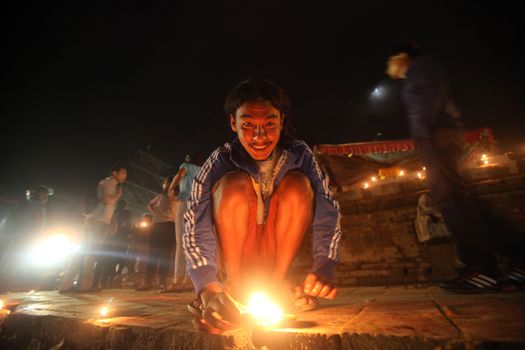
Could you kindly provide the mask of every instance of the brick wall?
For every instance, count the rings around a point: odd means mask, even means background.
[[[421,244],[417,239],[414,224],[418,197],[426,191],[424,183],[411,184],[407,182],[400,187],[400,191],[387,195],[356,200],[355,194],[342,192],[338,196],[342,211],[342,225],[343,233],[340,250],[341,259],[334,274],[335,283],[346,286],[411,284],[439,280],[452,277],[459,262],[456,257],[455,244],[451,241],[434,244]],[[469,184],[469,191],[491,226],[495,246],[502,251],[519,254],[525,246],[525,175],[521,175],[474,183]],[[310,241],[308,236],[304,241],[291,272],[295,277],[304,276],[304,272],[311,266]]]

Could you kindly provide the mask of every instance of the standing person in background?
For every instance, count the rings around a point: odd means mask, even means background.
[[[126,208],[127,204],[124,200],[120,200],[117,204],[117,208],[112,219],[111,230],[112,234],[108,245],[111,254],[107,267],[106,275],[113,287],[121,288],[122,283],[122,272],[124,268],[129,266],[128,252],[133,226],[131,212]],[[129,275],[132,271],[128,270]]]
[[[151,214],[147,213],[142,216],[140,220],[136,222],[133,232],[133,236],[130,250],[134,275],[134,288],[137,289],[141,286],[144,285],[146,276],[149,251],[149,242],[152,229],[152,218]]]
[[[179,193],[177,197],[178,205],[177,214],[175,219],[176,231],[175,269],[174,278],[174,282],[171,290],[176,292],[186,290],[184,289],[192,288],[192,284],[186,273],[185,256],[184,256],[182,240],[184,225],[184,215],[188,208],[188,201],[191,191],[193,182],[200,169],[200,161],[197,153],[186,154],[185,160],[181,165],[178,172],[173,179],[169,188],[169,193],[174,193],[175,188],[179,186]]]
[[[149,241],[149,253],[147,270],[144,284],[140,286],[137,290],[144,291],[151,289],[154,275],[158,268],[159,286],[162,291],[166,291],[167,280],[170,264],[170,259],[172,251],[175,245],[175,219],[177,212],[178,203],[174,191],[170,192],[170,185],[174,177],[169,175],[165,180],[162,186],[162,191],[149,202],[148,207],[149,211],[153,214],[153,226]]]
[[[23,273],[23,262],[22,255],[33,239],[43,232],[46,223],[46,213],[45,206],[49,197],[54,191],[49,187],[40,185],[26,190],[26,200],[19,205],[8,216],[0,234],[0,293],[6,292],[10,284],[16,281],[17,276]]]
[[[82,275],[82,279],[79,292],[95,292],[100,291],[98,284],[98,277],[94,275],[94,265],[98,264],[97,270],[100,271],[105,258],[102,254],[106,240],[107,240],[116,204],[123,194],[122,185],[125,181],[127,177],[127,171],[125,167],[121,165],[116,165],[111,168],[110,175],[99,182],[97,188],[97,194],[99,203],[93,212],[87,216],[86,220],[85,231],[86,237],[85,248],[87,251],[84,259]]]
[[[465,266],[457,278],[439,283],[441,287],[450,291],[462,293],[498,292],[502,286],[501,281],[509,280],[520,287],[525,285],[525,270],[523,263],[517,264],[523,257],[516,258],[516,267],[505,276],[501,276],[496,256],[489,240],[489,227],[473,201],[469,197],[458,170],[458,163],[463,152],[464,138],[463,120],[460,111],[452,100],[449,77],[445,69],[430,57],[422,55],[419,45],[413,41],[397,46],[391,53],[388,59],[386,73],[393,79],[403,80],[402,94],[406,107],[411,136],[415,143],[422,163],[428,169],[427,178],[433,200],[440,209],[444,219],[456,242],[459,258]]]

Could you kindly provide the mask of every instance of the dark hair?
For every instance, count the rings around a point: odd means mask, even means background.
[[[413,58],[421,55],[422,53],[421,47],[418,42],[412,41],[406,41],[395,46],[390,52],[390,56],[396,55],[401,53],[405,53],[411,58]]]
[[[169,187],[173,180],[174,176],[175,175],[170,175],[168,176],[164,179],[163,184],[166,183],[167,183],[168,187],[166,188],[165,192],[168,192]],[[163,191],[164,193],[164,190]]]
[[[203,161],[202,157],[203,158],[202,154],[198,151],[193,151],[185,155],[185,162],[199,166],[202,166]]]
[[[117,164],[115,165],[114,165],[110,168],[110,172],[109,172],[111,176],[113,173],[114,172],[118,172],[123,169],[126,170],[127,170],[127,168],[121,164]]]
[[[282,114],[280,115],[285,117],[283,123],[283,130],[280,141],[289,142],[293,139],[294,129],[290,122],[291,102],[285,91],[268,79],[258,78],[251,78],[237,84],[230,92],[226,98],[224,105],[224,109],[227,116],[233,115],[235,117],[236,111],[243,103],[253,101],[267,101]]]

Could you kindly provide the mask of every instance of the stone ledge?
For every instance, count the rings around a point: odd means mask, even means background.
[[[518,293],[466,296],[447,293],[433,286],[419,288],[409,287],[380,288],[343,288],[337,301],[322,304],[317,311],[298,314],[298,322],[288,328],[260,329],[246,328],[223,335],[210,335],[197,332],[191,326],[189,313],[184,311],[185,305],[194,295],[159,296],[152,293],[137,293],[125,290],[111,290],[100,294],[63,296],[52,292],[38,292],[31,295],[18,293],[8,297],[20,306],[10,315],[0,316],[0,348],[13,349],[197,349],[209,350],[220,349],[303,349],[424,349],[525,348],[525,293]],[[115,308],[120,310],[119,314],[104,320],[94,320],[92,311],[111,296]]]

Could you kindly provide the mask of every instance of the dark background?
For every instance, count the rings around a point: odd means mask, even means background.
[[[370,1],[348,2],[343,6],[325,1],[280,4],[267,1],[218,1],[207,5],[189,1],[136,5],[128,1],[103,3],[74,1],[66,3],[12,3],[4,9],[2,44],[3,67],[2,138],[2,165],[0,175],[0,205],[7,206],[21,199],[29,184],[45,184],[55,188],[58,197],[74,199],[88,184],[103,177],[110,165],[125,159],[139,149],[146,149],[176,167],[186,152],[198,149],[207,155],[212,149],[233,137],[222,109],[224,97],[236,82],[250,76],[264,76],[276,81],[290,94],[293,105],[293,122],[302,138],[310,144],[404,138],[408,135],[397,83],[387,80],[383,72],[388,51],[397,43],[409,39],[417,40],[428,53],[445,65],[451,74],[456,98],[463,111],[469,129],[491,126],[503,148],[523,147],[525,92],[523,41],[523,16],[518,4],[426,1]],[[370,94],[378,84],[385,89],[382,99],[371,99]]]

